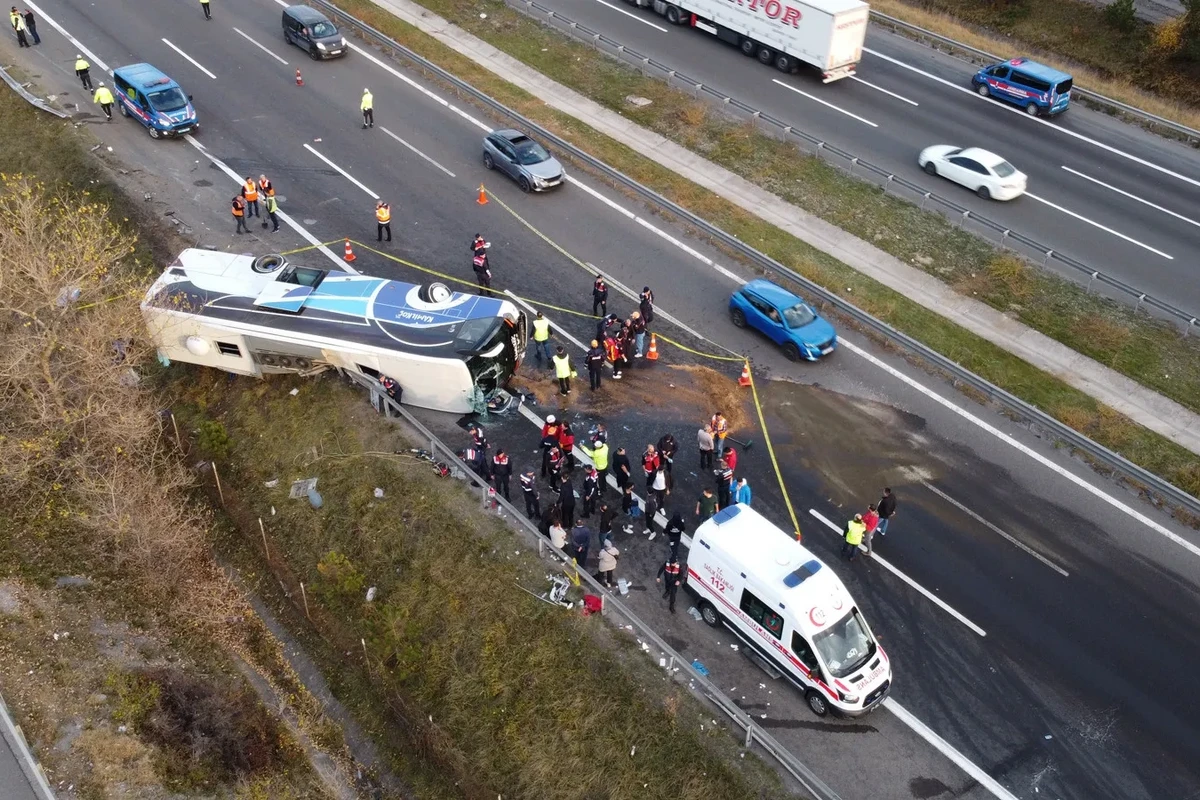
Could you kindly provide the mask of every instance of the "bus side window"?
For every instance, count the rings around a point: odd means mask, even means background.
[[[783,620],[781,616],[773,611],[748,590],[743,590],[741,608],[748,616],[778,639],[782,638],[783,628]]]
[[[810,671],[815,673],[819,676],[819,669],[817,661],[811,648],[808,644],[798,632],[793,631],[791,647],[798,658]]]
[[[381,377],[380,372],[370,367],[365,366],[361,364],[356,364],[356,366],[360,372],[377,380]]]

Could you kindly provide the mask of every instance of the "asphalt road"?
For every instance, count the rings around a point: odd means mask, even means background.
[[[146,59],[173,75],[194,95],[202,126],[196,142],[153,142],[130,120],[98,121],[86,97],[80,118],[149,189],[155,208],[179,221],[200,244],[260,253],[303,245],[294,231],[235,237],[227,206],[236,182],[209,160],[209,154],[240,176],[268,172],[280,190],[282,209],[319,240],[372,237],[374,192],[393,203],[394,254],[469,279],[468,242],[477,230],[490,238],[497,282],[523,295],[589,311],[590,275],[561,256],[547,238],[630,286],[654,285],[662,308],[759,364],[769,421],[806,539],[844,578],[893,659],[897,677],[892,700],[1019,798],[1186,798],[1200,790],[1200,692],[1190,674],[1200,636],[1200,565],[1195,536],[1019,426],[954,394],[953,390],[845,329],[840,352],[818,365],[789,365],[758,338],[725,323],[725,301],[734,283],[648,228],[628,221],[587,190],[642,215],[645,211],[583,177],[551,196],[526,196],[479,164],[480,130],[474,123],[418,90],[418,75],[394,74],[364,51],[321,65],[281,42],[278,4],[253,0],[235,9],[216,3],[212,23],[184,0],[148,8],[128,0],[98,10],[78,0],[39,0],[38,7],[110,66]],[[665,611],[646,590],[630,602],[689,656],[703,660],[719,684],[766,718],[774,733],[846,798],[993,797],[893,711],[848,723],[813,718],[795,693],[767,679],[729,647],[731,637]],[[565,410],[582,423],[601,418],[633,455],[669,428],[688,452],[698,418],[712,410],[674,401],[670,365],[692,358],[669,349],[654,370],[635,370],[626,384],[608,384],[603,403],[579,397]],[[904,577],[871,562],[837,563],[837,539],[809,510],[839,524],[887,484],[896,487],[902,508],[881,553]],[[43,23],[43,47],[18,54],[40,85],[71,101],[74,47]],[[758,444],[738,467],[756,487],[756,506],[785,527],[787,516]],[[651,584],[662,544],[624,533],[622,570],[641,587]],[[531,423],[516,414],[489,422],[494,441],[525,460],[537,439]],[[681,229],[648,214],[649,223],[741,276],[749,273]],[[361,251],[355,267],[370,273],[420,279],[407,269]],[[540,231],[538,236],[499,206],[474,202],[481,181]],[[376,95],[376,128],[361,131],[357,101],[365,85]],[[577,337],[590,336],[588,322],[552,311],[553,322]],[[451,439],[463,421],[431,413],[425,417]],[[680,474],[679,496],[690,501],[704,477]],[[660,402],[640,401],[643,383]],[[293,84],[297,66],[304,71],[305,87]]]
[[[1196,249],[1200,242],[1200,160],[1193,149],[1162,139],[1077,104],[1053,120],[1031,120],[1012,106],[974,96],[970,84],[974,66],[871,26],[857,78],[824,85],[811,70],[787,76],[698,30],[672,26],[648,9],[638,9],[619,0],[545,0],[544,5],[713,88],[895,173],[1184,310],[1200,313],[1200,283],[1195,280]],[[1001,154],[1029,176],[1029,196],[1007,203],[981,200],[964,188],[924,174],[915,161],[921,148],[937,143],[982,147]]]

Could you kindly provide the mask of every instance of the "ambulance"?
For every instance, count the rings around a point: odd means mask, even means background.
[[[817,715],[861,716],[875,709],[887,695],[892,684],[891,663],[840,579],[825,564],[793,538],[746,505],[732,505],[698,527],[688,556],[687,587],[696,596],[703,619],[712,627],[726,626],[803,693],[808,706]]]

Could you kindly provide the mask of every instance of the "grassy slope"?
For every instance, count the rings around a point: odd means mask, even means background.
[[[808,207],[875,244],[983,299],[1194,409],[1200,410],[1200,341],[1182,338],[1171,329],[1089,296],[1072,285],[1026,268],[1011,256],[997,255],[978,239],[959,232],[943,220],[841,175],[817,160],[795,157],[795,150],[744,125],[716,118],[701,104],[542,27],[497,2],[470,0],[424,0],[423,5],[452,19],[490,43],[602,103],[740,173],[802,207]],[[341,7],[477,87],[816,282],[851,299],[867,311],[1191,493],[1200,495],[1200,458],[1100,405],[1095,400],[729,203],[492,75],[365,0],[336,0]],[[626,108],[623,98],[631,93],[654,100],[644,109]],[[486,8],[487,22],[477,19]]]
[[[493,517],[480,517],[477,504],[456,481],[434,477],[425,463],[390,454],[408,447],[368,408],[360,394],[330,380],[237,382],[233,393],[224,377],[198,370],[190,375],[176,410],[191,407],[194,428],[202,407],[225,424],[232,449],[222,469],[226,498],[236,518],[257,537],[257,516],[264,518],[277,569],[295,598],[303,580],[314,624],[329,645],[346,654],[334,679],[352,704],[376,703],[445,781],[465,797],[619,798],[666,792],[685,797],[739,798],[780,796],[776,778],[753,759],[737,759],[733,740],[703,724],[710,716],[632,650],[630,639],[610,632],[603,622],[542,604],[517,587],[518,581],[538,592],[546,587],[545,564],[523,553],[511,530]],[[291,480],[316,476],[325,503],[320,512],[285,496]],[[398,765],[414,781],[431,788],[437,780],[412,762]],[[360,638],[370,654],[370,680],[364,682]],[[378,598],[369,606],[363,600],[367,586],[377,586]],[[278,489],[265,489],[264,482],[278,477]]]

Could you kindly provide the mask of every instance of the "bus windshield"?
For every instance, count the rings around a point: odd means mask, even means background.
[[[848,676],[869,660],[875,653],[876,645],[856,607],[830,628],[813,637],[814,646],[833,677],[840,678]]]
[[[501,319],[476,320],[495,327],[488,331],[490,335],[474,347],[475,353],[466,362],[475,386],[486,396],[498,389],[516,372],[524,346],[524,314],[516,321]]]

